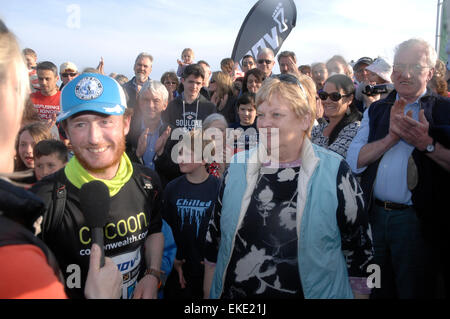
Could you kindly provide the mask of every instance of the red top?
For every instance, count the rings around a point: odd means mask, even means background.
[[[41,120],[45,121],[52,118],[52,114],[54,113],[58,114],[60,111],[60,97],[61,91],[57,91],[57,93],[51,96],[45,96],[39,91],[31,94],[32,103],[33,103],[35,108],[38,113]]]
[[[42,250],[33,245],[9,245],[0,247],[0,277],[0,299],[67,299],[62,283],[59,281],[52,268],[48,265],[47,260]]]

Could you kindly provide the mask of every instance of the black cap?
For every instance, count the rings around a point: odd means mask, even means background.
[[[356,70],[360,63],[361,64],[365,64],[369,65],[373,63],[373,59],[369,57],[361,57],[355,64],[353,68],[354,69]]]

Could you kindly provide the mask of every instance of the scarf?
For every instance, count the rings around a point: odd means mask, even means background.
[[[64,171],[69,181],[80,190],[83,184],[87,183],[94,180],[99,180],[103,182],[108,188],[110,193],[110,197],[116,195],[124,185],[128,182],[131,177],[133,172],[133,168],[131,162],[126,154],[127,153],[123,153],[120,162],[118,170],[115,176],[110,180],[100,179],[96,178],[89,174],[79,162],[75,156],[72,157],[66,166]]]

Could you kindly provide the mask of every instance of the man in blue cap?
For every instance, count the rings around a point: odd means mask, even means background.
[[[72,298],[82,298],[91,245],[91,232],[80,209],[79,193],[82,185],[93,180],[100,180],[108,187],[110,196],[110,209],[107,223],[104,227],[104,244],[105,256],[111,257],[123,275],[122,298],[156,298],[158,289],[161,285],[163,273],[160,269],[164,242],[164,238],[161,232],[161,187],[158,175],[152,170],[131,162],[125,152],[125,137],[129,130],[131,113],[127,106],[123,88],[113,79],[104,75],[87,73],[77,77],[66,85],[61,93],[62,112],[57,116],[71,143],[74,155],[64,168],[35,185],[32,190],[42,197],[47,206],[43,217],[41,237],[53,251],[64,273],[67,293]],[[81,272],[81,280],[75,280],[76,265]]]

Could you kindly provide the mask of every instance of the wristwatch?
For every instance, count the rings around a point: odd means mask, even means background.
[[[157,278],[159,282],[158,285],[158,289],[159,289],[165,285],[166,279],[167,279],[164,271],[153,269],[155,268],[149,268],[145,271],[144,276],[149,275],[151,275]]]
[[[430,153],[434,152],[435,148],[435,140],[433,139],[432,143],[427,145],[425,151],[426,153]]]

